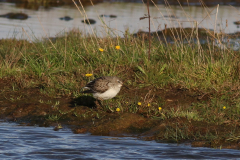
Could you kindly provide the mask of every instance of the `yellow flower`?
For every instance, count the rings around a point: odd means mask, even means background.
[[[147,106],[150,107],[151,105],[149,102]]]
[[[119,112],[120,110],[120,108],[116,108],[116,111]]]
[[[223,106],[223,109],[226,109],[226,106]]]
[[[85,74],[86,77],[90,77],[94,74]]]
[[[99,51],[102,52],[105,50],[103,48],[99,48]]]
[[[138,102],[139,107],[141,104],[141,102]]]
[[[158,108],[160,112],[162,109],[161,107]]]
[[[115,47],[118,51],[120,48],[120,46],[115,46]]]

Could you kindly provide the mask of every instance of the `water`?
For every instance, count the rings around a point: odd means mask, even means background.
[[[224,149],[221,150],[217,149],[192,147],[182,144],[183,145],[161,143],[157,143],[154,141],[144,141],[129,137],[123,137],[119,138],[115,137],[99,136],[94,136],[87,134],[74,134],[68,129],[63,129],[55,132],[52,127],[44,128],[45,127],[24,126],[20,126],[15,123],[0,122],[0,159],[20,159],[24,160],[31,159],[68,159],[72,160],[79,159],[161,159],[223,159],[240,159],[240,153],[238,150]]]
[[[30,16],[27,20],[17,20],[4,18],[0,17],[0,38],[8,38],[15,37],[25,39],[31,39],[45,37],[55,37],[64,31],[68,31],[74,28],[78,28],[86,34],[90,33],[90,34],[94,33],[100,36],[105,36],[110,30],[112,35],[116,34],[122,36],[127,29],[130,33],[135,33],[140,30],[144,31],[148,31],[148,19],[138,20],[142,17],[146,16],[147,12],[147,9],[145,5],[141,3],[119,3],[121,2],[112,3],[106,2],[97,4],[93,6],[85,6],[86,16],[80,7],[81,12],[75,7],[64,6],[62,7],[53,7],[48,9],[40,8],[37,11],[28,9],[18,8],[13,4],[0,2],[0,15],[12,12],[13,13],[24,13]],[[240,32],[240,26],[233,23],[239,20],[239,13],[240,7],[228,6],[220,6],[217,11],[217,6],[205,8],[196,6],[182,6],[184,7],[176,6],[167,7],[164,5],[157,5],[157,7],[154,6],[150,6],[151,22],[151,31],[162,30],[166,28],[177,27],[189,28],[195,27],[198,22],[199,28],[214,29],[218,32],[231,33]],[[96,23],[92,25],[88,25],[81,22],[85,18],[95,19]],[[72,20],[67,21],[59,19],[68,15]],[[102,21],[99,16],[104,14],[108,16],[102,17]],[[112,18],[108,15],[116,15],[116,18]]]

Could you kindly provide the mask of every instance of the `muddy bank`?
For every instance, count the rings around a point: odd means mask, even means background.
[[[33,1],[25,0],[4,0],[3,2],[13,3],[15,4],[17,8],[23,8],[28,9],[37,10],[42,7],[45,7],[43,8],[48,9],[52,7],[58,7],[66,5],[75,7],[75,5],[72,0],[48,0],[50,1],[38,0]],[[88,0],[81,0],[81,4],[80,5],[79,1],[75,1],[76,4],[80,6],[82,4],[84,6],[88,6],[94,4],[100,3],[104,1],[102,0],[92,0],[92,2]],[[3,1],[1,0],[0,0],[1,3]]]
[[[219,4],[220,5],[225,5],[240,6],[240,1],[238,0],[231,0],[233,1],[225,0],[210,0],[206,1],[194,0],[178,0],[180,1],[173,0],[167,0],[169,1],[161,0],[150,0],[149,4],[151,5],[158,4],[166,5],[167,6],[171,5],[192,6],[215,6]],[[43,7],[47,9],[49,9],[52,7],[58,7],[66,5],[75,7],[75,5],[72,0],[56,0],[48,1],[38,0],[34,1],[22,0],[0,0],[0,2],[4,2],[13,3],[17,6],[15,7],[21,8],[37,10],[41,7]],[[147,3],[147,0],[142,1],[138,0],[120,0],[122,1],[116,0],[109,0],[104,2],[127,2],[134,3],[132,2],[139,3],[143,3],[141,2]],[[81,2],[83,6],[87,6],[92,5],[91,1],[87,0],[81,0]],[[102,3],[103,3],[103,0],[92,0],[93,4]],[[78,2],[80,1],[75,1],[76,4],[80,6],[81,4]]]
[[[220,125],[216,124],[212,124],[202,121],[195,121],[185,117],[165,118],[160,116],[156,117],[149,117],[148,111],[148,107],[140,107],[136,113],[132,113],[124,111],[117,112],[115,109],[116,104],[112,103],[108,104],[110,107],[102,108],[97,108],[92,97],[88,95],[83,95],[73,99],[71,95],[67,96],[60,96],[50,97],[43,94],[41,86],[37,86],[32,88],[23,88],[17,85],[16,80],[12,78],[7,78],[3,79],[0,79],[0,103],[1,101],[0,109],[1,111],[0,118],[9,121],[13,121],[27,125],[51,126],[55,126],[55,130],[61,129],[61,126],[68,125],[75,134],[90,132],[94,135],[117,136],[135,136],[145,140],[156,140],[160,142],[174,142],[178,143],[185,142],[190,142],[193,146],[202,147],[217,147],[237,149],[240,147],[239,138],[235,137],[230,138],[230,134],[229,131],[233,130],[237,133],[240,133],[239,125],[237,122],[233,125],[230,121]],[[157,95],[162,97],[163,104],[162,108],[167,109],[177,110],[177,106],[181,105],[187,107],[188,107],[193,103],[209,100],[210,95],[205,95],[197,91],[191,91],[177,87],[172,87],[170,86],[163,89],[156,89]],[[153,87],[138,89],[137,91],[140,95],[144,95],[149,89],[153,89]],[[127,91],[123,89],[120,94],[130,96],[136,92],[136,90],[127,93]],[[213,138],[206,139],[206,135],[212,136]],[[127,107],[130,104],[124,102]]]
[[[165,28],[164,30],[152,32],[150,34],[150,38],[153,40],[157,40],[163,42],[164,44],[168,43],[169,44],[179,43],[188,44],[195,44],[208,45],[211,43],[218,47],[222,49],[227,48],[231,49],[235,51],[239,50],[239,39],[240,35],[239,32],[234,33],[230,34],[220,33],[215,33],[213,30],[201,28]],[[133,34],[134,37],[137,37],[143,40],[148,40],[149,38],[149,33],[141,30]]]
[[[161,41],[173,42],[176,41],[181,41],[186,40],[184,41],[189,41],[190,38],[194,39],[198,39],[197,38],[201,40],[205,39],[205,42],[208,38],[210,40],[208,41],[215,39],[216,35],[213,30],[212,30],[201,28],[195,29],[197,28],[166,28],[163,30],[159,31],[151,32],[151,38],[160,40]],[[138,33],[133,34],[133,36],[142,38],[143,39],[148,39],[148,32],[140,31],[136,32]],[[225,33],[224,36],[227,36]]]
[[[173,0],[166,0],[168,1],[162,0],[150,0],[150,5],[153,5],[152,1],[153,2],[156,4],[173,5],[179,5],[186,6],[190,5],[195,6],[202,6],[204,5],[209,6],[213,6],[218,4],[221,5],[240,5],[240,1],[238,0],[201,0],[203,1],[197,0],[177,0],[179,1]],[[27,7],[41,5],[45,6],[54,7],[58,6],[65,5],[73,4],[72,0],[56,0],[46,1],[48,2],[41,0],[32,1],[24,0],[0,0],[0,2],[16,3],[16,5],[23,7]],[[120,0],[120,2],[130,2],[141,3],[143,2],[140,0]],[[81,3],[84,5],[91,5],[91,2],[88,0],[81,0]],[[92,0],[92,1],[94,4],[103,2],[103,0]],[[107,0],[105,1],[114,2],[119,2],[119,0]],[[142,1],[147,4],[147,0]],[[78,3],[80,2],[76,1],[74,2]]]
[[[238,0],[181,0],[177,1],[173,0],[167,0],[168,4],[173,5],[179,5],[179,3],[184,6],[192,5],[197,6],[204,6],[204,5],[208,6],[221,5],[240,5],[240,1]],[[160,1],[160,3],[164,3],[164,1]]]

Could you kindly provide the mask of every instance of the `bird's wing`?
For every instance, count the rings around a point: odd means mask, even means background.
[[[108,80],[104,77],[100,77],[90,82],[84,87],[89,88],[94,92],[98,92],[103,93],[108,90],[109,86],[108,85],[110,81]]]

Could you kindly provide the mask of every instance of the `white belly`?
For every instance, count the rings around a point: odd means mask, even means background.
[[[114,97],[119,93],[120,89],[121,88],[112,88],[103,93],[93,93],[93,97],[100,100],[105,100],[110,99]]]

